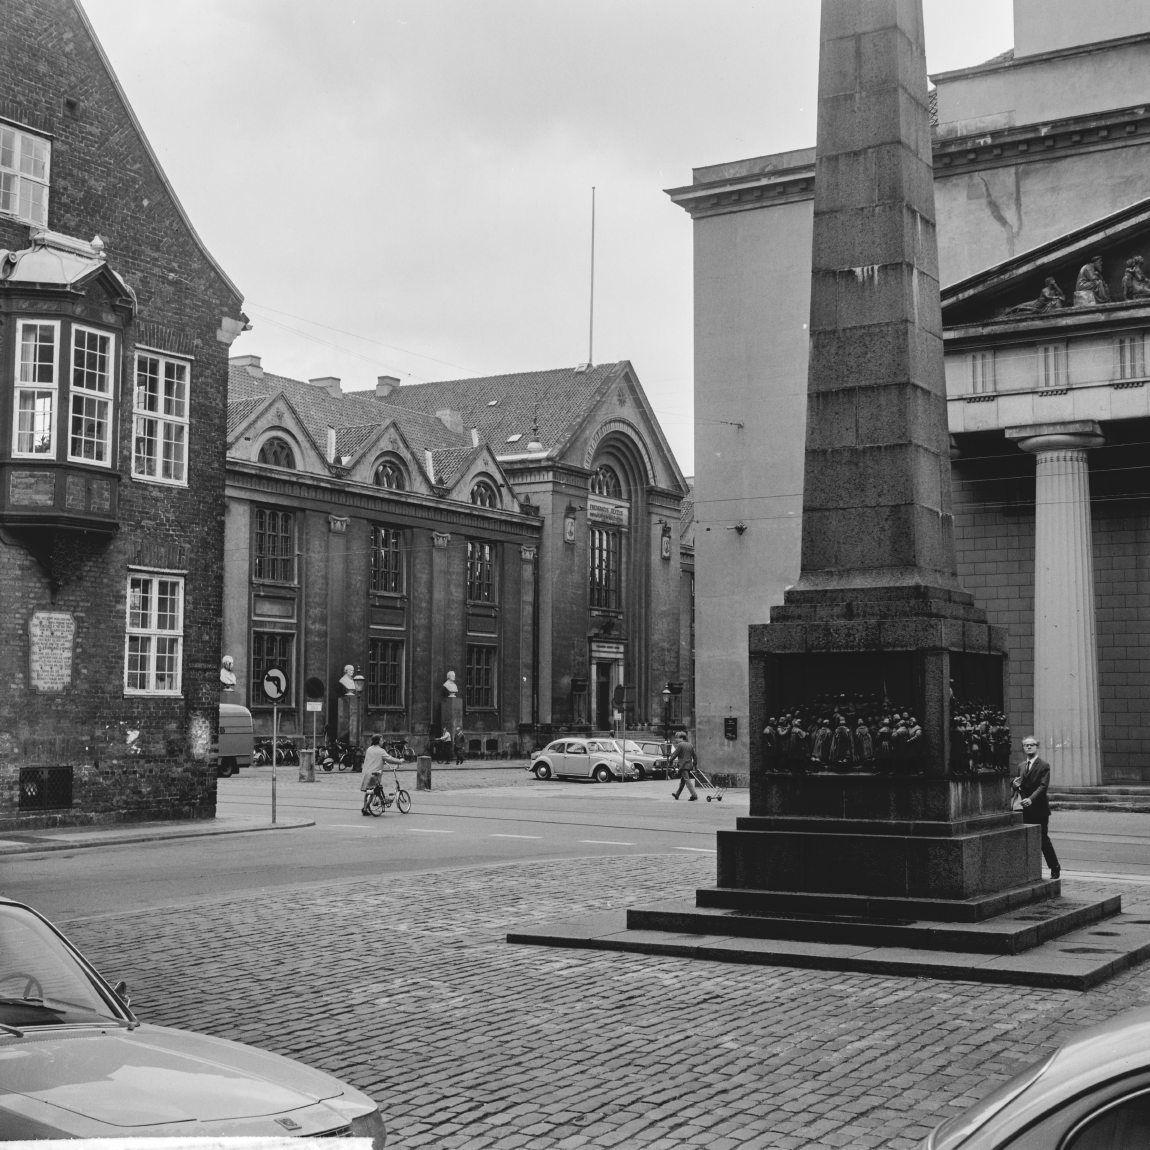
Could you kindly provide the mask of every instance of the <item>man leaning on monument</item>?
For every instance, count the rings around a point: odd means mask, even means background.
[[[1048,791],[1051,772],[1050,765],[1038,755],[1038,742],[1034,736],[1026,736],[1022,744],[1026,760],[1022,766],[1019,776],[1012,780],[1012,786],[1020,798],[1024,822],[1040,825],[1041,831],[1041,847],[1043,856],[1051,872],[1050,879],[1058,879],[1060,875],[1060,864],[1048,833],[1050,814]]]

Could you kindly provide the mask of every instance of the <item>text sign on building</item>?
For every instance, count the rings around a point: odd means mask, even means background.
[[[75,622],[71,613],[38,611],[33,613],[29,625],[30,683],[33,689],[46,692],[59,692],[71,687]]]
[[[629,505],[623,502],[591,496],[588,500],[587,512],[589,520],[624,527],[628,526],[629,518]]]

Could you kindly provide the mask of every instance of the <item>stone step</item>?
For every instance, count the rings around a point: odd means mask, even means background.
[[[1120,896],[1099,900],[1083,900],[1055,897],[1020,907],[981,922],[958,923],[923,919],[886,919],[847,915],[820,915],[759,914],[746,911],[702,906],[687,900],[675,900],[647,908],[632,908],[626,914],[627,929],[670,933],[720,935],[731,937],[815,942],[874,947],[891,947],[989,954],[1018,954],[1078,929],[1086,928],[1120,912]]]
[[[627,929],[624,913],[618,909],[571,921],[534,926],[507,933],[507,942],[516,944],[682,957],[701,961],[867,973],[1085,991],[1150,958],[1150,918],[1120,913],[1102,923],[1076,930],[1019,954],[995,954],[813,942],[804,940],[741,938],[723,934],[676,933]]]

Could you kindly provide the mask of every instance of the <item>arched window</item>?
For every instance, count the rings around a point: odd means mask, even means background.
[[[470,503],[475,506],[487,508],[495,508],[499,505],[497,491],[489,481],[481,479],[475,482],[470,491]]]
[[[393,460],[386,459],[376,467],[374,475],[374,482],[376,486],[389,490],[406,491],[407,483],[406,475],[400,464]]]
[[[264,442],[259,451],[258,462],[286,469],[295,469],[296,465],[293,451],[291,445],[281,437],[271,437]]]
[[[617,498],[622,498],[622,486],[617,472],[611,467],[607,465],[600,465],[596,469],[591,479],[591,493],[595,495]]]

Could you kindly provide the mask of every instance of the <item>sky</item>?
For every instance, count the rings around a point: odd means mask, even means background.
[[[818,0],[80,0],[154,150],[206,247],[243,294],[252,329],[235,340],[232,355],[259,355],[266,370],[297,379],[339,376],[346,391],[372,387],[380,374],[408,383],[631,360],[684,474],[693,473],[692,224],[664,190],[690,184],[694,167],[814,145],[818,38]],[[930,72],[976,64],[1013,45],[1010,0],[923,0]],[[594,305],[592,311],[592,206],[594,210]]]

